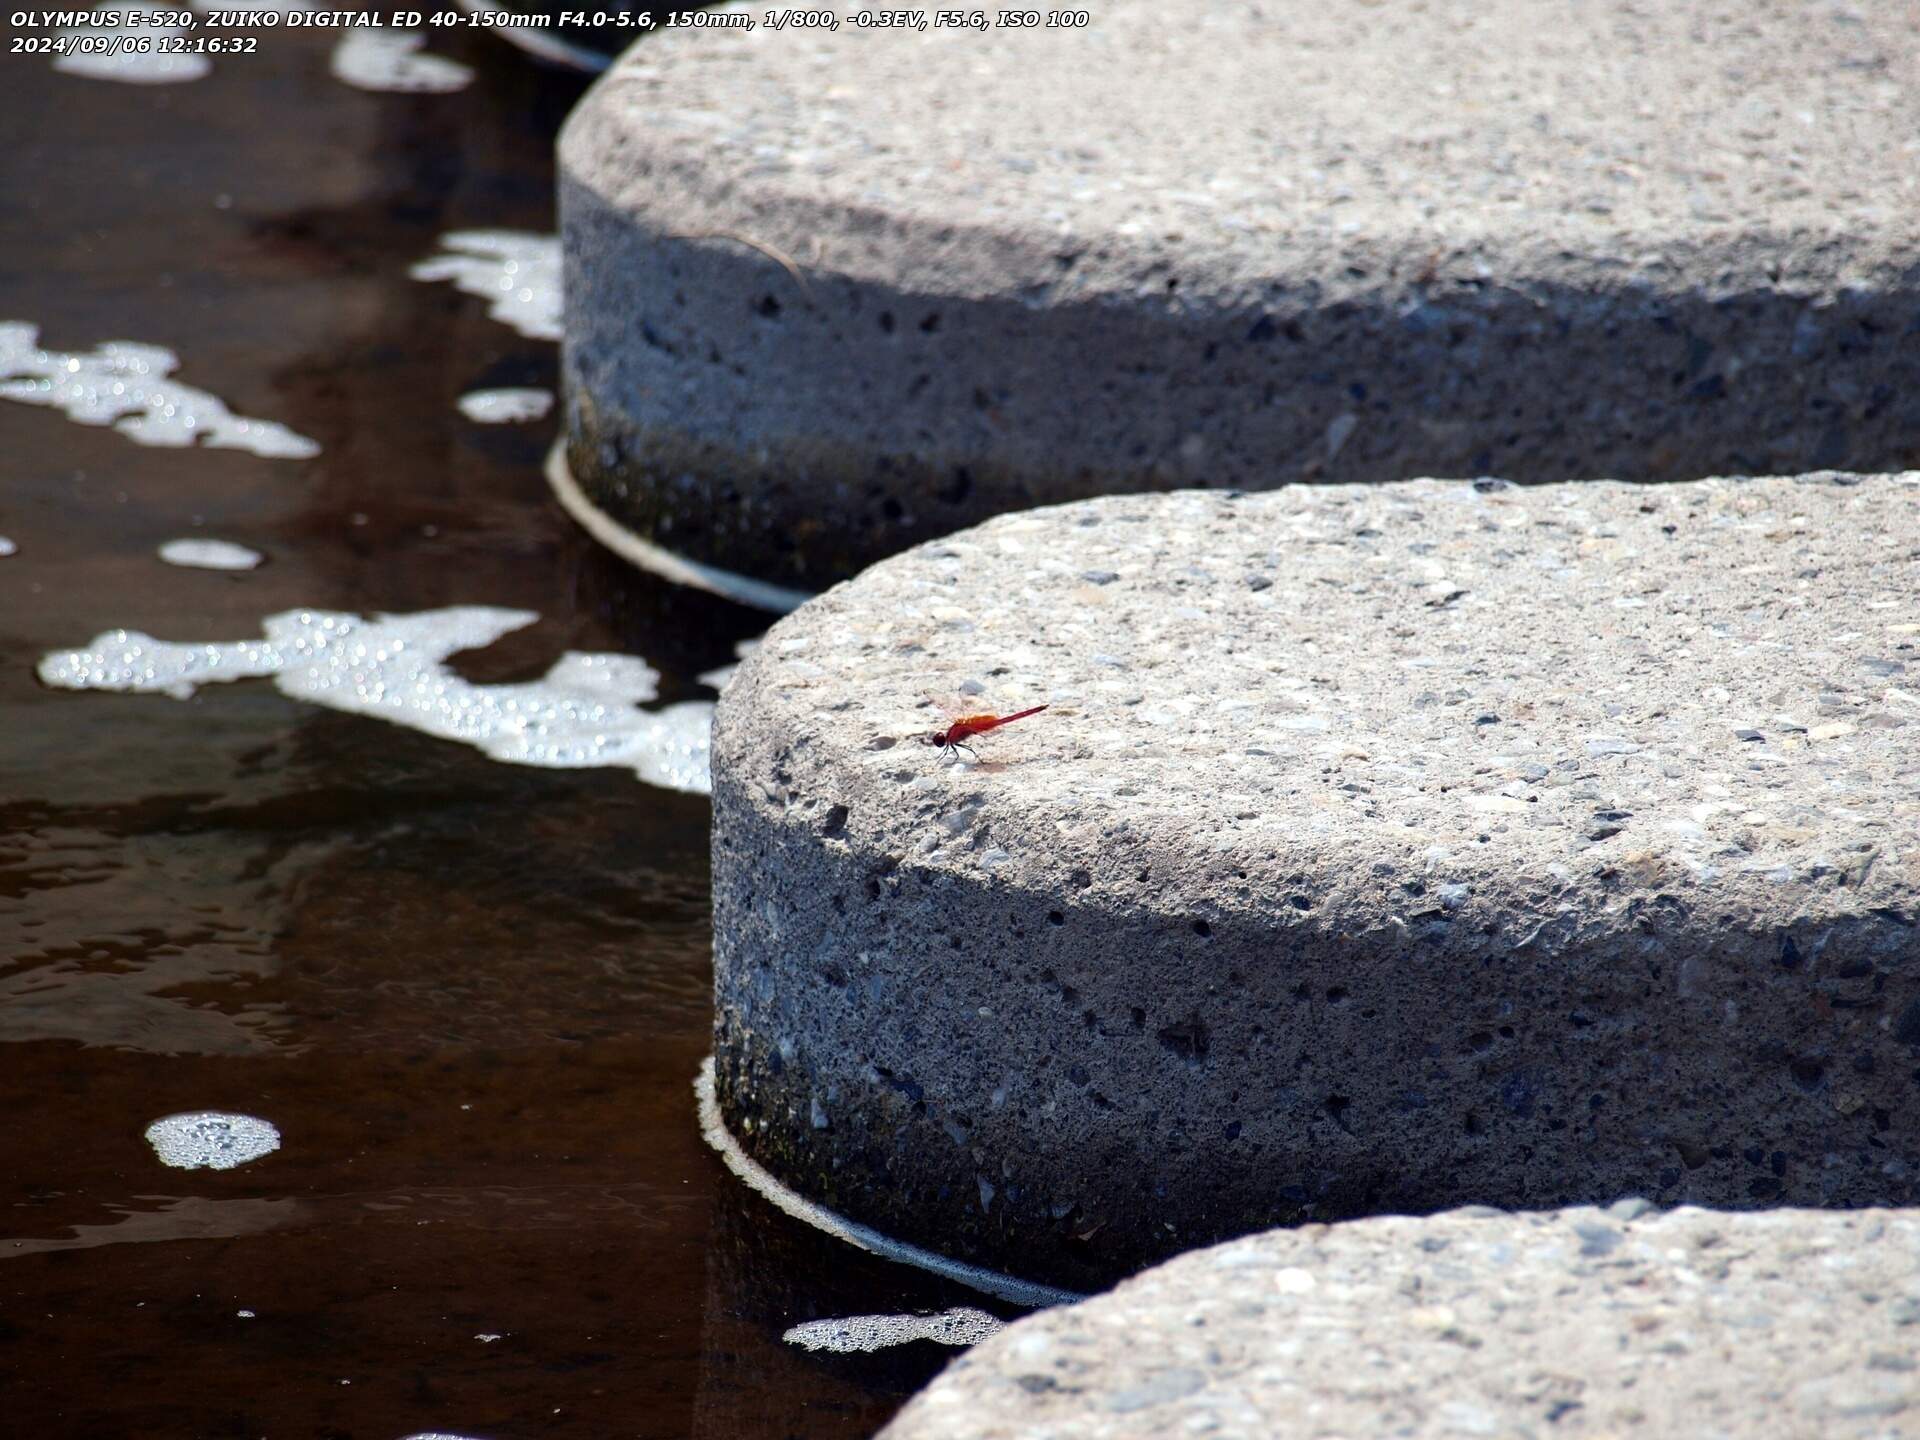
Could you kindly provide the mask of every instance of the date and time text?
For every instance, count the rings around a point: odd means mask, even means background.
[[[405,29],[520,27],[550,29],[577,26],[628,28],[638,32],[665,29],[928,31],[933,30],[1053,30],[1086,28],[1092,21],[1087,9],[809,9],[781,7],[650,12],[627,10],[562,10],[534,13],[380,10],[270,9],[162,9],[133,6],[125,9],[12,10],[9,52],[51,54],[244,54],[257,52],[262,34],[284,29],[367,27]]]

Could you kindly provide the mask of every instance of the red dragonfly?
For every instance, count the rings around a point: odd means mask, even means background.
[[[945,729],[934,731],[920,736],[921,744],[938,747],[944,752],[964,750],[977,761],[978,756],[966,742],[969,738],[1046,710],[1050,707],[1044,704],[1004,716],[981,713],[962,716],[953,720]]]

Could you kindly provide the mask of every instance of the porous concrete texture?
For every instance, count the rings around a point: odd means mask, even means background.
[[[1423,1220],[1396,1217],[1270,1233],[1178,1258],[1090,1301],[1027,1318],[957,1361],[882,1432],[882,1440],[1155,1440],[1177,1435],[1322,1440],[1332,1437],[1564,1437],[1568,1440],[1687,1437],[1715,1440],[1898,1440],[1920,1429],[1920,1215],[1910,1211],[1721,1213],[1692,1209],[1648,1215],[1638,1200],[1603,1210],[1584,1208],[1549,1214],[1452,1213]]]
[[[726,7],[760,21],[753,31],[659,31],[631,50],[578,107],[560,140],[569,460],[594,502],[637,534],[698,560],[811,590],[898,549],[1004,511],[1109,492],[1493,473],[1524,481],[1907,468],[1920,458],[1920,35],[1907,4],[1798,5],[1744,0],[1487,0],[1471,5],[1287,0],[1251,7],[1190,0],[1106,0],[1085,29],[771,30],[766,6]]]
[[[1533,1209],[1621,1196],[1728,1206],[1911,1204],[1920,1193],[1920,476],[1828,475],[1651,486],[1433,481],[1107,498],[998,519],[884,562],[778,623],[721,698],[713,751],[717,1083],[724,1115],[749,1154],[799,1193],[896,1238],[1025,1278],[1087,1291],[1179,1250],[1278,1224],[1483,1203]],[[944,722],[922,697],[956,692],[978,710],[1052,709],[979,738],[977,766],[912,742]]]

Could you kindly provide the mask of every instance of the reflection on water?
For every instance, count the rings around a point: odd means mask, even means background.
[[[0,932],[8,940],[0,958],[0,1043],[73,1041],[167,1054],[234,1055],[271,1052],[287,1037],[279,1006],[256,998],[258,983],[272,973],[273,897],[286,875],[286,857],[244,839],[169,825],[151,804],[133,809],[17,801],[0,805],[5,838],[0,843]],[[218,998],[185,998],[191,988],[218,985]],[[183,796],[177,817],[194,805]]]
[[[262,1233],[297,1223],[306,1209],[302,1202],[288,1199],[249,1199],[217,1200],[189,1197],[158,1201],[156,1208],[124,1209],[122,1217],[112,1223],[70,1226],[68,1235],[55,1238],[25,1238],[0,1241],[0,1260],[61,1251],[92,1249],[102,1246],[192,1240],[229,1240]]]
[[[474,1189],[424,1188],[411,1191],[311,1196],[300,1199],[222,1199],[141,1195],[107,1207],[117,1218],[109,1223],[72,1225],[64,1236],[0,1240],[0,1259],[113,1244],[144,1244],[211,1239],[233,1239],[270,1230],[308,1229],[323,1231],[387,1226],[397,1231],[451,1227],[485,1233],[560,1231],[586,1223],[616,1224],[628,1228],[635,1239],[666,1234],[675,1202],[655,1185],[633,1184],[600,1186],[482,1187]]]

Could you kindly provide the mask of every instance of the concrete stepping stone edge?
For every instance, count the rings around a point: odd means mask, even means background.
[[[1536,1209],[1641,1194],[1659,1204],[1852,1206],[1914,1203],[1920,1149],[1920,476],[1817,475],[1653,486],[1444,482],[1105,498],[1003,518],[884,562],[777,623],[720,699],[713,751],[717,1101],[741,1148],[783,1184],[850,1221],[957,1261],[1067,1289],[1094,1290],[1175,1252],[1273,1226],[1480,1204]],[[978,763],[914,742],[947,722],[928,693],[999,714],[1045,702],[1047,712],[977,739]]]
[[[1278,1231],[1181,1256],[1087,1302],[1026,1318],[961,1357],[908,1404],[880,1440],[1155,1440],[1172,1435],[1408,1437],[1712,1435],[1730,1440],[1898,1440],[1920,1414],[1920,1214],[1910,1211],[1720,1213],[1690,1208],[1660,1214],[1634,1199],[1611,1206],[1517,1215],[1482,1209]]]
[[[688,560],[814,591],[898,550],[1003,512],[1103,493],[1492,474],[1529,483],[1595,476],[1652,479],[1920,465],[1920,176],[1909,142],[1920,129],[1920,36],[1901,5],[1787,8],[1756,24],[1747,0],[1657,6],[1602,0],[1541,14],[1537,0],[1406,7],[1347,0],[1278,7],[1107,0],[1083,29],[661,31],[633,48],[575,109],[559,141],[567,448],[573,478],[608,522]]]

